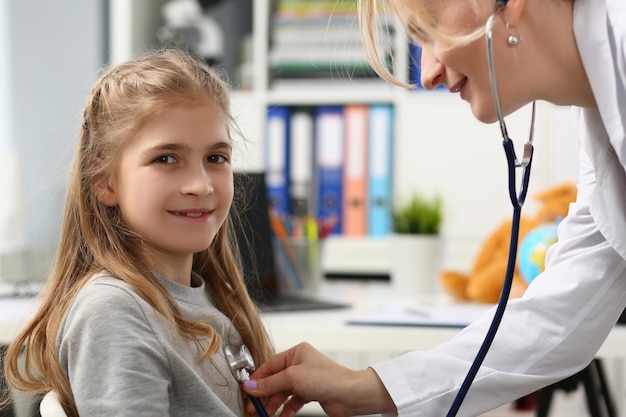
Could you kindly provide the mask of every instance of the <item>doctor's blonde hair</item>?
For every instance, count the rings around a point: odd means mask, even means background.
[[[207,98],[213,101],[229,119],[229,133],[238,128],[229,111],[229,88],[212,69],[184,52],[171,49],[151,52],[135,60],[113,67],[103,74],[92,89],[84,113],[84,118],[67,193],[59,244],[55,260],[41,297],[41,306],[31,321],[17,336],[7,351],[4,367],[9,384],[21,391],[57,391],[66,412],[74,417],[77,413],[69,383],[57,357],[57,334],[62,321],[78,293],[94,273],[103,270],[128,283],[182,335],[192,340],[210,341],[200,360],[205,360],[221,348],[221,337],[208,323],[189,320],[182,315],[174,299],[150,272],[147,249],[142,237],[125,227],[118,207],[105,206],[98,197],[97,185],[113,171],[122,151],[151,117],[168,107]],[[193,270],[201,276],[213,293],[216,306],[229,317],[251,351],[255,362],[260,365],[275,353],[256,307],[248,295],[242,275],[234,234],[231,230],[232,211],[207,250],[194,255]],[[20,370],[17,358],[23,351],[26,366]]]
[[[362,41],[369,61],[372,67],[382,78],[391,83],[399,86],[408,87],[413,87],[402,81],[392,74],[387,64],[387,59],[379,48],[381,38],[385,31],[384,25],[380,25],[382,15],[395,15],[411,39],[419,45],[427,46],[436,42],[449,48],[453,48],[464,45],[484,36],[487,17],[497,9],[498,5],[495,0],[358,0],[358,14]],[[472,30],[461,30],[455,31],[449,27],[445,31],[437,27],[437,10],[453,6],[463,6],[471,12],[467,17],[479,19],[482,23]],[[574,2],[577,0],[555,0],[559,1]]]
[[[435,42],[445,45],[451,48],[469,43],[484,35],[484,25],[480,26],[469,32],[465,31],[443,31],[437,28],[437,18],[436,11],[454,4],[467,6],[473,13],[475,18],[487,15],[495,10],[495,0],[443,0],[391,0],[358,0],[358,12],[361,36],[366,53],[372,67],[382,78],[391,83],[399,86],[410,87],[410,85],[403,82],[393,75],[386,64],[386,60],[379,48],[381,36],[383,36],[384,29],[380,24],[382,15],[395,15],[411,39],[419,45],[427,46]],[[445,7],[441,4],[445,2]]]

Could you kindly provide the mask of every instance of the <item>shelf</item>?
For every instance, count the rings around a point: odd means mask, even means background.
[[[273,105],[277,104],[290,105],[312,105],[335,104],[360,103],[370,103],[377,102],[392,103],[395,99],[396,93],[395,89],[376,81],[371,81],[366,84],[355,82],[339,82],[335,83],[331,81],[326,80],[322,82],[308,82],[283,88],[271,90],[267,92],[266,100],[267,104]]]
[[[256,100],[269,106],[276,105],[301,106],[335,105],[354,104],[389,103],[394,104],[401,94],[405,94],[402,88],[392,86],[381,81],[372,80],[368,81],[314,80],[296,81],[282,84],[280,87],[265,91],[260,91],[247,89],[241,90],[235,89],[232,94],[234,99],[243,100]]]

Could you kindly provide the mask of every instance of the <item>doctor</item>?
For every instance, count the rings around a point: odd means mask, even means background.
[[[581,141],[578,198],[559,227],[559,242],[549,250],[546,271],[532,282],[524,297],[510,302],[496,338],[457,415],[473,417],[578,372],[591,361],[626,305],[626,0],[509,0],[506,5],[487,0],[361,0],[359,13],[366,47],[372,52],[374,28],[372,16],[378,3],[384,2],[401,20],[411,36],[425,48],[422,60],[422,83],[430,89],[442,84],[468,102],[476,118],[487,123],[497,120],[489,79],[485,42],[485,23],[492,12],[497,14],[492,38],[500,99],[505,115],[536,99],[572,106]],[[280,354],[261,366],[244,386],[248,393],[264,398],[270,415],[286,400],[283,416],[291,416],[308,401],[318,401],[331,417],[379,413],[395,416],[445,416],[491,322],[487,317],[472,324],[451,341],[430,351],[415,351],[357,372],[336,364],[305,343]],[[387,79],[394,82],[375,58],[372,65]]]

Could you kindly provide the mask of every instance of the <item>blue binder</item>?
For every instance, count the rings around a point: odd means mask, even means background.
[[[291,111],[289,107],[285,106],[276,106],[268,109],[266,124],[265,161],[266,180],[267,184],[270,209],[274,211],[279,215],[286,215],[290,214],[289,197],[289,132],[290,130],[289,123]]]
[[[369,140],[368,163],[369,172],[368,181],[369,190],[368,203],[368,235],[373,236],[385,236],[392,232],[392,154],[393,132],[393,107],[388,104],[375,104],[370,106],[369,119]]]
[[[317,203],[319,220],[334,219],[334,224],[330,234],[340,234],[342,229],[342,194],[344,151],[344,129],[343,106],[320,106],[315,109],[314,117],[315,125],[316,167],[318,194]]]

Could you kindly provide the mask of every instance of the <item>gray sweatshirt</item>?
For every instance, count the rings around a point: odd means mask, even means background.
[[[80,292],[61,325],[57,340],[57,348],[61,364],[68,376],[80,416],[152,417],[159,416],[242,416],[243,410],[238,386],[221,352],[202,362],[198,361],[206,342],[201,343],[187,339],[178,333],[127,284],[110,276],[106,271],[95,275],[84,289]],[[162,277],[158,278],[174,297],[183,313],[190,319],[202,319],[211,323],[224,340],[235,345],[241,344],[241,339],[229,319],[215,308],[200,277],[194,274],[191,287],[180,285]]]

